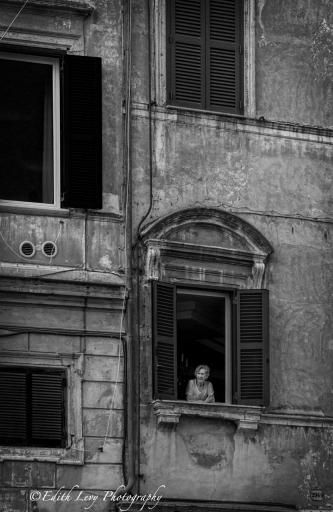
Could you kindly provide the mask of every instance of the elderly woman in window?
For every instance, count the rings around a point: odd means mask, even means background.
[[[209,403],[215,402],[213,386],[211,382],[207,381],[210,373],[210,368],[206,365],[198,365],[195,370],[195,379],[189,380],[186,391],[186,395],[187,401],[197,401]]]

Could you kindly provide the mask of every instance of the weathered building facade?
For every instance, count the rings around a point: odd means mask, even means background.
[[[333,503],[332,430],[333,426],[332,373],[332,229],[331,196],[333,64],[333,8],[328,0],[209,0],[103,1],[30,0],[10,27],[22,4],[14,0],[1,1],[1,66],[16,79],[9,62],[53,67],[52,79],[38,74],[44,108],[42,146],[43,175],[40,195],[26,183],[17,197],[5,180],[6,195],[1,203],[1,377],[12,407],[2,396],[1,455],[2,503],[4,510],[75,511],[87,508],[84,496],[97,496],[91,510],[105,511],[115,504],[104,494],[124,484],[127,492],[142,495],[157,492],[166,499],[157,506],[178,510],[184,507],[244,510],[331,509]],[[198,364],[209,364],[216,402],[209,404],[185,401],[186,384]],[[69,80],[68,55],[95,58],[92,73],[81,60],[79,81]],[[53,197],[48,188],[46,133],[53,137]],[[90,142],[88,126],[99,132],[98,108],[102,113],[102,166],[98,142]],[[52,84],[53,133],[47,121],[47,83]],[[12,108],[22,125],[24,116],[14,101],[24,93],[12,86]],[[86,117],[72,114],[76,90],[81,92],[77,110],[87,112]],[[101,61],[101,82],[96,81],[98,57]],[[101,103],[91,105],[101,85]],[[70,493],[67,503],[57,490]],[[4,102],[2,120],[9,118]],[[98,169],[103,173],[101,190]]]

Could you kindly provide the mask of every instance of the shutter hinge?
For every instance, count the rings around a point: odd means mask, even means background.
[[[171,36],[169,36],[169,43],[172,44],[173,44],[174,40],[175,39]]]
[[[243,103],[242,100],[239,100],[239,108],[241,111],[243,107]]]
[[[242,55],[243,53],[243,46],[241,45],[239,45],[239,54]]]
[[[169,100],[173,100],[174,99],[174,95],[173,92],[170,91],[169,94]]]
[[[60,72],[63,72],[64,68],[64,58],[63,56],[60,60]]]

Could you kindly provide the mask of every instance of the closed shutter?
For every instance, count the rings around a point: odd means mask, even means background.
[[[65,421],[64,400],[65,376],[63,372],[33,372],[31,376],[31,432],[32,444],[51,446],[62,446],[64,439],[64,419]]]
[[[61,447],[65,445],[66,436],[65,427],[65,372],[60,370],[19,367],[1,367],[0,372],[0,444],[9,445],[45,447]]]
[[[241,114],[243,110],[242,100],[243,90],[243,0],[168,0],[168,65],[167,78],[168,100],[171,104],[236,114]]]
[[[26,412],[27,408],[26,377],[26,373],[18,370],[3,368],[0,371],[0,443],[7,445],[21,445],[25,443],[27,436],[27,416]]]
[[[175,286],[167,283],[153,282],[153,323],[154,345],[154,393],[156,398],[167,399],[177,399],[177,356],[176,333],[176,291]]]
[[[62,83],[62,180],[63,206],[87,209],[95,209],[102,208],[102,133],[101,126],[102,120],[101,97],[101,58],[66,55],[63,59]]]
[[[242,15],[241,0],[206,0],[207,4],[206,29],[207,97],[207,108],[211,110],[222,111],[228,113],[241,113],[242,109],[241,96],[242,98]]]
[[[237,403],[241,404],[256,405],[266,405],[269,399],[268,350],[268,290],[239,290],[237,294],[237,386]]]
[[[197,108],[205,108],[204,100],[205,96],[205,59],[204,36],[204,4],[202,0],[170,0],[168,22],[169,29],[168,64],[169,69],[168,76],[168,82],[169,98],[173,104]]]

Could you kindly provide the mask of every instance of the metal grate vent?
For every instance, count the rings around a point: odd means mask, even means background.
[[[57,247],[55,243],[51,241],[45,241],[42,246],[42,250],[43,254],[47,257],[55,257],[57,253]]]
[[[35,252],[35,246],[29,241],[24,241],[20,244],[19,249],[19,251],[21,255],[27,258],[30,258],[34,256]]]

